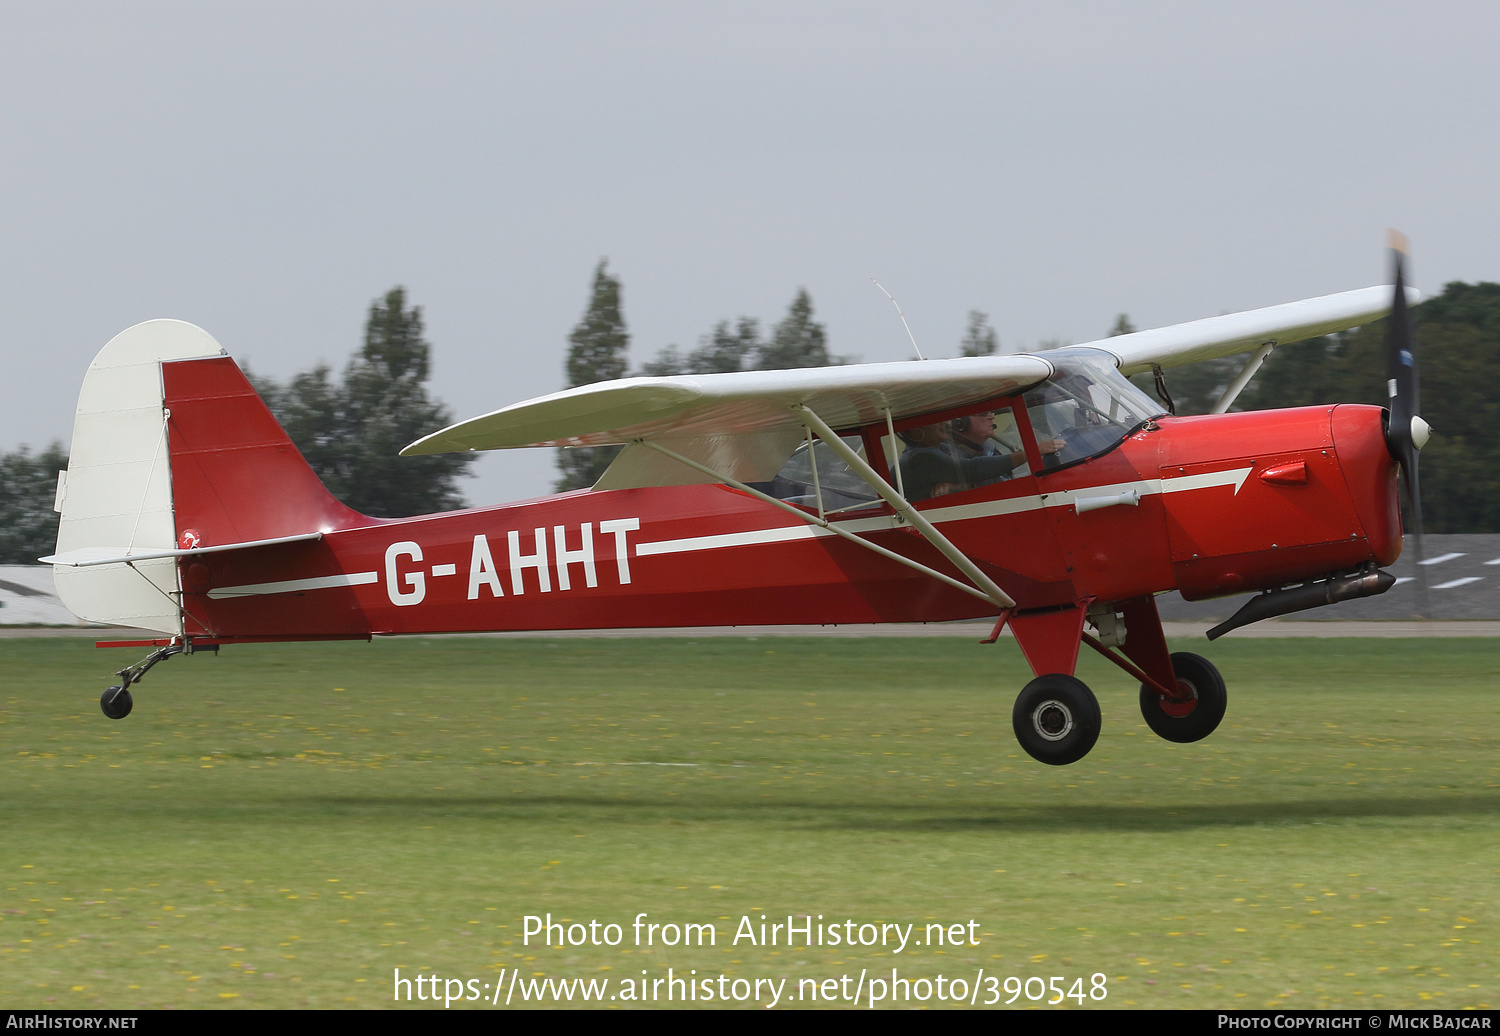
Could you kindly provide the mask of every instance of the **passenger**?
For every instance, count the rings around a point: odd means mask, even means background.
[[[941,422],[900,433],[909,446],[903,453],[900,460],[902,477],[908,500],[919,501],[1001,481],[1027,462],[1024,451],[1004,451],[994,439],[995,415],[992,410],[950,421]],[[1054,453],[1065,446],[1059,438],[1038,443],[1042,454]]]

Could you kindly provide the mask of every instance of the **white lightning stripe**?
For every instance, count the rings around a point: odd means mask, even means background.
[[[1436,557],[1423,560],[1419,564],[1426,566],[1439,564],[1467,555],[1462,552],[1451,552],[1440,555]]]
[[[307,590],[371,584],[378,582],[378,572],[344,573],[329,576],[218,588],[208,591],[209,599],[296,592]]]
[[[835,535],[812,525],[795,526],[751,531],[739,533],[695,537],[636,544],[635,551],[636,557],[729,547],[756,545],[811,538],[820,535],[826,536]]]
[[[1484,577],[1461,577],[1432,587],[1438,590],[1454,588],[1474,582],[1479,581]]]
[[[1254,465],[1243,468],[1204,473],[1187,476],[1180,476],[1162,480],[1162,491],[1168,493],[1220,486],[1233,485],[1236,496]]]
[[[1500,557],[1483,563],[1487,566],[1491,566],[1500,565]]]
[[[967,520],[1028,511],[1040,509],[1047,505],[1041,496],[1027,496],[1003,500],[989,501],[981,503],[933,508],[922,512],[934,524],[945,522]]]
[[[934,524],[977,519],[1054,507],[1072,507],[1080,494],[1093,495],[1117,494],[1134,490],[1143,496],[1232,485],[1236,495],[1252,469],[1251,467],[1162,479],[1149,479],[1049,493],[1044,496],[1029,496],[928,509],[921,512]],[[635,556],[643,556],[767,544],[835,535],[810,524],[736,533],[640,543],[635,546]],[[891,516],[846,520],[839,526],[855,535],[901,527]]]

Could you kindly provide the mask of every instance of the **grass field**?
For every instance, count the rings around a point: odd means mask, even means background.
[[[1066,769],[1034,764],[1013,741],[1009,707],[1027,674],[1013,643],[981,647],[959,639],[435,640],[242,648],[172,661],[150,672],[127,721],[107,721],[95,703],[111,671],[139,655],[70,640],[0,640],[0,1007],[391,1007],[394,973],[491,982],[544,977],[622,980],[675,976],[786,979],[783,1003],[804,979],[832,979],[867,976],[962,980],[983,1004],[1007,977],[1106,978],[1107,999],[1082,1007],[1468,1007],[1500,1002],[1500,677],[1500,641],[1263,640],[1173,645],[1211,656],[1229,681],[1230,711],[1218,733],[1198,745],[1168,745],[1144,727],[1129,680],[1093,657],[1079,671],[1101,698],[1105,731],[1091,756]],[[766,915],[878,924],[978,923],[957,947],[733,945],[742,917]],[[524,915],[623,926],[618,947],[523,945]],[[644,911],[647,923],[714,923],[714,947],[633,946],[631,922]]]

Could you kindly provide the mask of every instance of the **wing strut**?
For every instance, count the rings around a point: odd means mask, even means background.
[[[1217,414],[1225,413],[1245,387],[1277,344],[1277,340],[1273,339],[1264,343],[1246,362],[1242,369],[1226,388],[1224,392],[1209,412]]]
[[[1013,607],[1008,598],[995,587],[998,597],[962,582],[919,562],[855,535],[822,517],[810,514],[790,504],[727,476],[655,442],[647,440],[636,440],[640,444],[701,472],[723,483],[779,508],[805,521],[872,551],[988,602],[1000,604],[1002,608]]]
[[[1003,609],[1014,608],[1017,604],[1005,592],[874,470],[864,459],[859,457],[818,415],[805,406],[798,404],[792,407],[815,433],[838,455],[908,523],[983,591],[982,595]]]

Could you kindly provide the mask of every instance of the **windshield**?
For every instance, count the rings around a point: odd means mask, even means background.
[[[1113,357],[1099,350],[1077,349],[1048,355],[1056,370],[1055,375],[1026,393],[1023,399],[1047,471],[1107,452],[1145,421],[1163,413],[1163,408],[1129,382],[1115,367]]]

